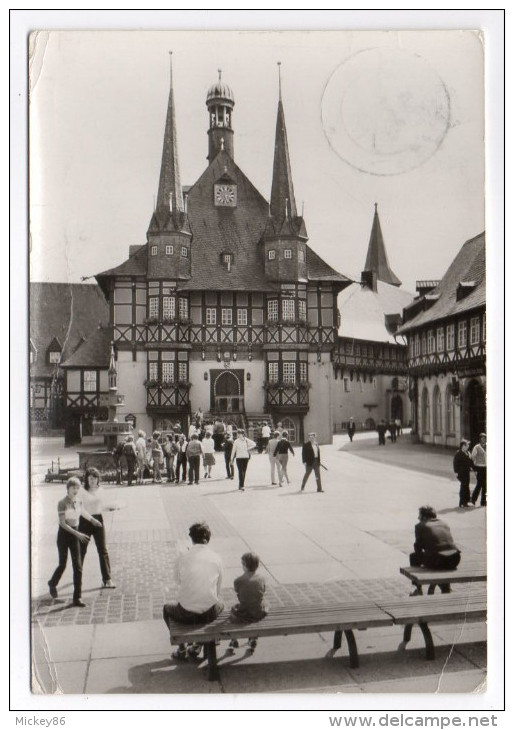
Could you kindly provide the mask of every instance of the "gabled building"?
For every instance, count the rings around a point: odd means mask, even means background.
[[[476,443],[480,432],[485,431],[486,423],[486,299],[485,232],[465,242],[440,282],[418,282],[418,296],[404,311],[404,323],[399,332],[408,338],[408,363],[411,380],[410,394],[413,402],[414,424],[420,439],[425,442],[457,447],[461,438],[466,438]]]
[[[338,342],[334,352],[334,422],[336,430],[345,429],[350,418],[354,419],[357,429],[374,429],[381,419],[392,420],[399,418],[405,426],[411,421],[408,393],[406,338],[398,333],[398,328],[402,321],[402,310],[414,299],[412,294],[400,288],[402,284],[389,265],[376,203],[365,264],[360,282],[353,282],[338,295],[340,318]]]
[[[30,283],[30,340],[29,345],[30,367],[30,391],[29,396],[31,432],[35,433],[64,428],[65,422],[65,389],[63,363],[75,353],[89,338],[94,337],[98,327],[105,327],[108,322],[108,308],[99,286],[87,284],[40,283]]]
[[[198,409],[250,429],[266,417],[288,428],[292,442],[301,441],[307,432],[314,429],[325,443],[332,438],[332,406],[333,356],[338,334],[337,295],[352,282],[325,263],[308,244],[306,224],[296,207],[283,104],[279,94],[270,202],[257,190],[235,162],[233,112],[236,103],[231,89],[220,80],[207,93],[208,166],[194,185],[183,189],[180,178],[173,89],[171,82],[156,207],[151,216],[145,245],[132,249],[126,262],[95,277],[108,300],[117,360],[119,388],[125,399],[127,412],[136,417],[138,427],[163,430],[180,421],[185,428],[192,412]]]

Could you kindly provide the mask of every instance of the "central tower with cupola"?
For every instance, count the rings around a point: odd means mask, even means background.
[[[234,149],[232,119],[232,112],[235,103],[233,93],[229,86],[221,82],[221,70],[218,70],[219,76],[218,83],[215,84],[208,90],[206,102],[209,114],[209,123],[208,136],[209,140],[208,151],[208,160],[210,164],[216,157],[220,150],[224,149],[231,158],[234,159]]]

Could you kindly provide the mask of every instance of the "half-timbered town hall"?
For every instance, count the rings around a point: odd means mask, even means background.
[[[306,223],[296,207],[282,98],[278,102],[272,182],[269,203],[236,164],[234,149],[234,94],[221,79],[207,93],[208,166],[193,186],[183,187],[181,182],[172,84],[169,97],[156,209],[150,213],[146,244],[132,249],[126,261],[97,275],[97,281],[108,300],[117,360],[119,390],[124,394],[127,412],[136,419],[137,427],[167,429],[179,421],[184,426],[196,408],[222,417],[224,421],[249,427],[267,417],[287,428],[293,441],[299,442],[308,431],[315,430],[323,442],[331,441],[333,425],[331,388],[333,384],[332,357],[338,334],[337,295],[352,281],[331,268],[309,245]]]

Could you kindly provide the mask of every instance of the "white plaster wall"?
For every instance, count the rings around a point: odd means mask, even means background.
[[[66,370],[67,377],[66,378],[66,387],[69,392],[76,392],[80,391],[81,383],[80,370]]]
[[[121,422],[128,413],[136,415],[136,430],[142,429],[149,433],[152,428],[152,421],[146,412],[147,399],[144,383],[147,377],[146,352],[137,351],[137,360],[133,361],[131,351],[120,350],[118,354],[117,366],[118,376],[118,393],[124,396],[125,406],[118,411],[118,418]]]
[[[309,381],[311,385],[309,392],[309,410],[304,419],[304,432],[305,436],[310,432],[315,431],[321,444],[327,444],[332,443],[332,411],[331,396],[333,372],[329,353],[322,353],[321,363],[317,359],[317,353],[309,354],[308,363]]]
[[[392,376],[388,375],[376,375],[376,389],[367,377],[366,382],[358,382],[354,374],[354,379],[350,383],[350,392],[344,392],[344,381],[339,376],[333,383],[333,426],[337,432],[341,430],[341,423],[353,417],[358,429],[363,429],[367,418],[373,418],[376,424],[383,418],[388,418],[390,406],[390,394],[386,393],[390,387]],[[410,417],[410,408],[404,400],[404,422],[407,423]],[[377,404],[376,408],[365,408],[363,404]],[[349,374],[344,376],[349,378]]]
[[[418,379],[418,403],[419,437],[423,442],[445,446],[458,448],[461,437],[461,406],[457,405],[455,418],[456,422],[455,434],[448,433],[447,426],[446,395],[446,388],[451,382],[452,378],[451,374],[441,374],[438,376],[431,376]],[[438,385],[442,395],[442,427],[441,434],[434,434],[433,423],[434,425],[434,400],[433,396],[436,385]],[[423,391],[426,386],[430,395],[430,430],[427,434],[423,432],[423,420],[422,397]],[[464,385],[461,381],[461,392],[464,393]]]

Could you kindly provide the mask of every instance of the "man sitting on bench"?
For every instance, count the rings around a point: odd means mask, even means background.
[[[163,608],[163,618],[169,629],[169,620],[187,624],[200,624],[209,623],[215,620],[223,610],[224,606],[219,598],[222,582],[222,562],[220,557],[207,546],[211,537],[211,532],[206,522],[192,524],[189,530],[189,535],[193,543],[192,548],[178,556],[175,568],[175,579],[178,584],[178,602],[173,604],[165,604]],[[188,655],[192,658],[197,658],[201,649],[199,645],[191,645],[187,651],[185,644],[180,644],[177,651],[172,654],[173,659],[186,660]]]
[[[421,566],[435,570],[451,570],[457,567],[461,558],[460,550],[455,545],[449,526],[443,521],[437,518],[437,514],[432,507],[427,505],[419,508],[419,521],[415,526],[415,535],[414,552],[409,555],[411,566]],[[451,584],[439,584],[442,594],[451,592]],[[422,589],[420,585],[410,595],[422,595]]]

